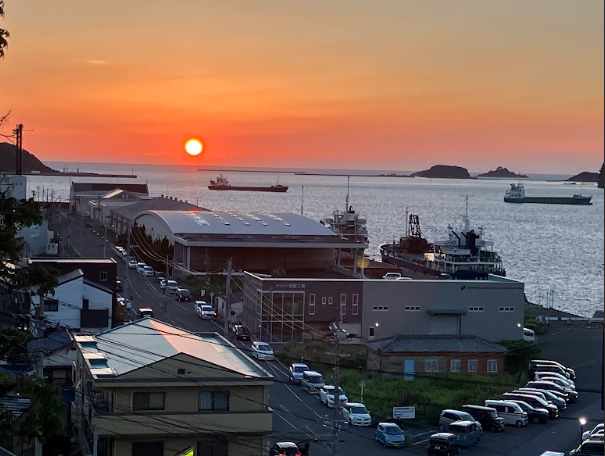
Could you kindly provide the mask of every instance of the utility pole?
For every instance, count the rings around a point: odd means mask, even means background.
[[[229,338],[229,325],[231,313],[231,304],[230,300],[231,294],[231,287],[232,275],[233,261],[231,257],[228,261],[227,276],[226,292],[225,303],[225,319],[224,326],[225,336]]]
[[[13,132],[15,134],[16,142],[16,170],[15,175],[23,175],[23,138],[24,124],[18,124]]]
[[[124,296],[126,299],[130,299],[128,294],[129,290],[129,277],[130,267],[128,263],[130,261],[131,253],[131,224],[129,221],[127,232],[127,250],[126,265],[123,290],[124,290]]]
[[[107,258],[107,242],[108,244],[107,237],[107,220],[104,220],[104,235],[103,239],[104,241],[103,258]]]

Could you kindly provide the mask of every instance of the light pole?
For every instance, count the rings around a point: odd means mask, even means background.
[[[581,426],[580,441],[580,445],[582,442],[584,431],[584,427],[585,427],[587,423],[587,419],[585,417],[581,417],[579,420],[580,426]]]

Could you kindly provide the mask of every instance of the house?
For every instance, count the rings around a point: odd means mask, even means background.
[[[28,348],[34,359],[34,352],[39,361],[38,371],[41,372],[46,383],[54,385],[62,389],[68,389],[73,386],[72,375],[72,367],[76,360],[76,354],[73,337],[69,330],[60,326],[55,330],[48,330],[44,337],[32,341],[28,344]]]
[[[404,378],[408,380],[412,380],[417,377],[448,373],[478,375],[495,375],[504,372],[506,348],[502,346],[474,336],[432,335],[398,335],[387,339],[369,343],[368,370],[381,372],[385,375]]]
[[[101,197],[119,189],[129,192],[140,197],[145,197],[149,196],[149,191],[148,184],[107,183],[77,182],[72,182],[70,190],[70,202],[71,212],[75,212],[84,215],[91,216],[90,209],[91,211],[90,201],[97,200]]]
[[[254,454],[268,454],[268,437],[273,428],[272,411],[268,406],[269,389],[273,382],[273,377],[224,338],[216,333],[193,334],[150,318],[146,318],[94,336],[76,336],[77,356],[75,376],[77,389],[74,419],[82,441],[77,444],[85,449],[85,454],[92,454],[86,442],[93,442],[100,456],[171,456],[185,454],[236,456],[249,453],[252,447]]]
[[[36,288],[32,288],[32,315],[42,315],[50,325],[66,327],[92,333],[104,331],[112,327],[112,307],[114,295],[113,291],[85,278],[82,269],[77,269],[59,277],[58,285],[53,296],[48,296],[42,299],[36,295]],[[38,308],[42,304],[43,308],[42,314]]]

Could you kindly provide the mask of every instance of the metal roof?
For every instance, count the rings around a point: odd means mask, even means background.
[[[183,330],[151,318],[147,318],[98,334],[93,340],[76,337],[79,348],[83,353],[94,353],[106,355],[106,363],[90,366],[92,373],[97,369],[103,378],[120,376],[179,354],[185,354],[228,371],[248,377],[259,378],[270,378],[270,374],[263,369],[224,338],[215,333],[198,335]],[[113,371],[114,375],[106,375]]]
[[[376,351],[380,350],[383,353],[506,353],[506,348],[502,346],[474,336],[436,335],[398,335],[391,338],[370,343],[370,348]]]
[[[173,233],[186,238],[190,235],[240,235],[298,236],[320,237],[338,239],[338,235],[320,223],[304,216],[288,213],[281,213],[267,214],[259,213],[223,212],[149,211],[148,213],[162,219]]]
[[[142,184],[136,183],[132,184],[124,183],[94,183],[72,182],[72,191],[75,193],[107,193],[117,189],[121,189],[135,193],[149,195],[148,184]]]
[[[192,204],[174,199],[162,197],[158,198],[144,199],[134,204],[124,207],[110,210],[111,214],[122,217],[128,220],[132,221],[139,215],[147,211],[198,211],[200,210],[207,211],[207,209],[200,208]]]

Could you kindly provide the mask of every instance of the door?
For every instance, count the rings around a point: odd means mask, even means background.
[[[430,334],[459,335],[460,331],[460,316],[456,315],[450,316],[439,315],[431,317],[430,328]]]
[[[404,380],[407,381],[411,381],[415,380],[415,361],[413,360],[405,360],[404,365]]]

